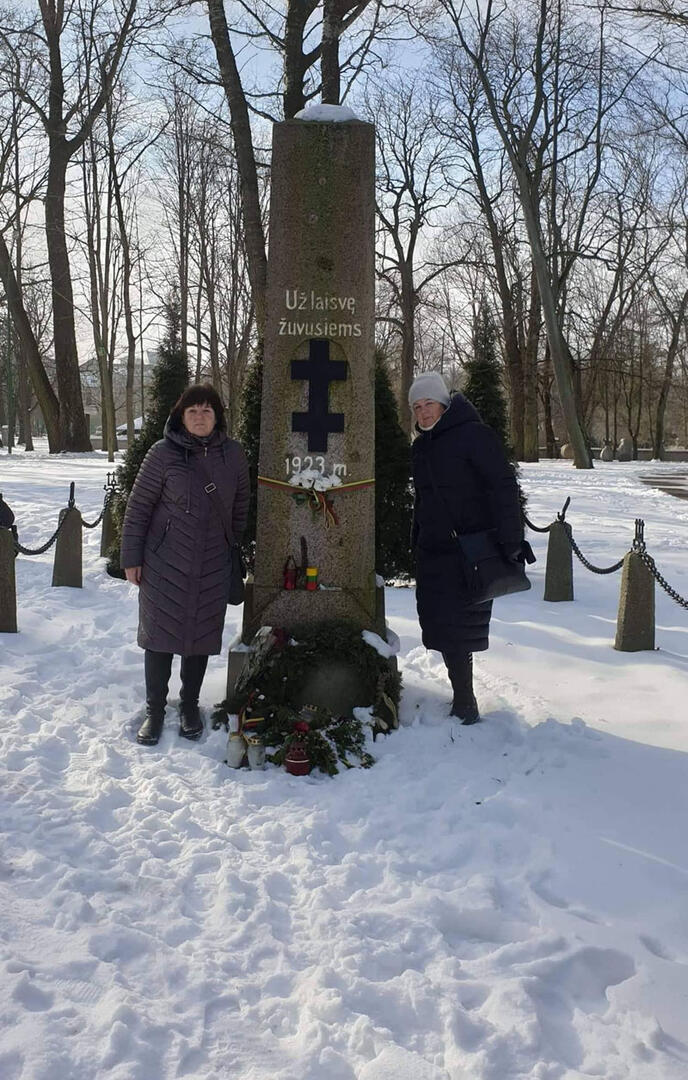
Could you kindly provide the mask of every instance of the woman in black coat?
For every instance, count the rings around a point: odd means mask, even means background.
[[[487,650],[492,602],[468,604],[457,541],[451,536],[496,528],[496,538],[506,557],[516,559],[521,556],[523,533],[518,487],[515,475],[496,433],[482,421],[476,409],[461,393],[451,397],[440,373],[424,373],[413,382],[408,395],[418,434],[412,447],[415,500],[412,542],[416,557],[417,606],[424,647],[441,651],[453,689],[452,715],[471,725],[480,719],[472,683],[472,653]]]

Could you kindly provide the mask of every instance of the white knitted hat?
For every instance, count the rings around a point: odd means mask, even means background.
[[[448,408],[451,398],[443,377],[439,372],[427,372],[418,376],[413,382],[409,390],[409,405],[412,409],[417,401],[426,399],[437,402]]]

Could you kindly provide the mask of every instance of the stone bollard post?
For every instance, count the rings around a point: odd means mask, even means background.
[[[114,539],[115,530],[113,517],[110,500],[108,500],[105,506],[103,515],[101,535],[100,556],[105,557]]]
[[[15,561],[14,538],[10,529],[0,527],[0,633],[17,633]]]
[[[52,583],[53,588],[64,586],[82,588],[82,519],[80,511],[74,506],[74,483],[70,487],[70,494],[68,506],[59,512],[58,525],[64,521],[56,542]]]
[[[621,651],[655,650],[655,599],[654,578],[642,560],[640,552],[632,549],[625,557],[622,572],[616,635],[614,648]]]
[[[573,581],[573,552],[566,531],[568,527],[564,519],[557,519],[551,526],[549,536],[545,579],[544,600],[552,602],[570,601],[574,600]]]

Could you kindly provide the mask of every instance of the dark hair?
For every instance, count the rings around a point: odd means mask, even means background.
[[[180,431],[183,426],[182,418],[185,410],[194,405],[208,404],[213,408],[216,418],[216,430],[226,431],[225,410],[219,395],[212,385],[207,384],[197,384],[187,387],[173,407],[168,422],[168,428],[173,431]]]

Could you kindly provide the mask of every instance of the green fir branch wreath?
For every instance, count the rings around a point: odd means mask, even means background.
[[[273,751],[266,756],[274,763],[282,764],[293,741],[297,738],[304,742],[312,765],[331,776],[336,775],[341,767],[370,767],[375,760],[365,749],[366,727],[370,726],[374,737],[398,726],[398,709],[401,691],[401,677],[395,666],[364,640],[359,629],[344,621],[332,621],[316,626],[296,627],[290,635],[277,635],[281,640],[267,653],[262,664],[241,686],[233,698],[217,705],[212,716],[213,728],[228,727],[228,713],[239,711],[244,728],[259,733],[265,746]],[[328,660],[340,661],[343,657],[356,668],[362,687],[362,707],[372,706],[369,724],[358,716],[336,716],[320,705],[310,710],[309,729],[305,735],[295,730],[302,705],[297,703],[299,690],[315,664]]]

